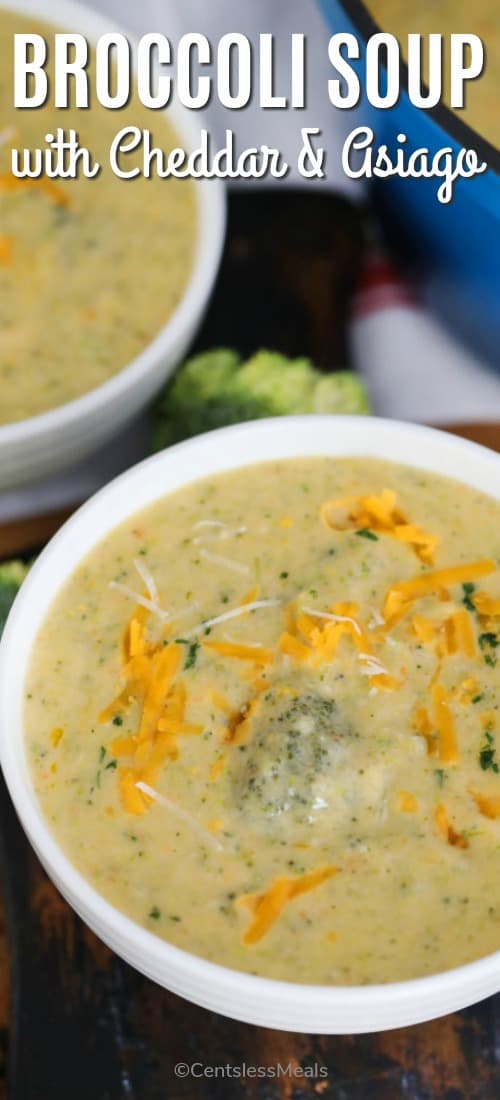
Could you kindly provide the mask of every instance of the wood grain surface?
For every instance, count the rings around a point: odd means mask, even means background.
[[[500,1095],[500,998],[494,998],[460,1013],[420,1026],[369,1036],[325,1037],[287,1034],[236,1023],[188,1004],[144,979],[103,946],[71,910],[50,883],[24,837],[3,784],[0,790],[0,848],[3,894],[0,900],[0,1100],[205,1100],[241,1096],[250,1100],[397,1100],[496,1100]],[[217,292],[198,346],[226,343],[249,351],[266,344],[297,354],[312,351],[325,368],[345,364],[344,322],[346,307],[360,261],[362,236],[359,215],[338,198],[289,194],[285,202],[274,194],[232,200],[228,245]],[[0,533],[0,558],[15,546],[32,553],[63,520],[59,514],[29,526]],[[459,425],[458,432],[500,450],[500,425]],[[240,1068],[245,1065],[269,1070],[268,1077],[224,1077],[212,1067]],[[187,1079],[175,1075],[176,1062],[195,1066]],[[327,1070],[326,1078],[304,1076],[316,1066]]]

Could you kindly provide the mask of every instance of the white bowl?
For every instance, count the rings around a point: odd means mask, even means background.
[[[0,427],[0,492],[35,481],[77,462],[114,436],[151,400],[185,354],[201,322],[218,269],[225,233],[225,186],[218,180],[191,181],[196,195],[198,231],[191,277],[180,304],[154,340],[129,364],[103,384],[74,400],[37,416]],[[117,28],[115,24],[91,9],[70,0],[52,0],[42,14],[40,0],[0,0],[0,6],[60,27],[83,33],[94,44],[100,35]],[[182,143],[189,151],[198,145],[200,132],[195,115],[173,100],[166,113]],[[168,242],[166,242],[166,262],[168,262]]]
[[[225,429],[195,438],[152,457],[118,478],[82,507],[49,544],[33,568],[15,602],[0,647],[0,757],[7,784],[23,826],[44,867],[67,900],[101,939],[140,971],[172,991],[200,1005],[236,1019],[274,1028],[315,1033],[372,1032],[412,1024],[464,1007],[500,990],[500,952],[450,971],[416,980],[362,987],[317,986],[288,983],[248,975],[208,962],[173,946],[140,927],[104,900],[69,862],[47,824],[32,785],[24,746],[23,701],[26,674],[37,633],[61,586],[97,542],[140,509],[193,480],[263,460],[312,455],[366,455],[405,463],[456,478],[500,500],[500,456],[471,443],[425,427],[369,418],[305,416],[255,422]]]

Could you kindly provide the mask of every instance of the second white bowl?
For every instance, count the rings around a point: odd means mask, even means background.
[[[99,387],[68,403],[32,418],[0,426],[0,492],[39,480],[80,460],[116,435],[155,395],[189,348],[203,317],[218,269],[225,233],[225,186],[218,180],[193,180],[197,204],[198,230],[192,274],[182,300],[172,316],[156,337],[135,360]],[[51,0],[50,10],[42,14],[46,22],[83,33],[94,45],[101,34],[121,29],[91,9],[70,0]],[[194,114],[173,101],[167,110],[168,118],[188,152],[198,146],[200,133]],[[5,0],[5,7],[40,20],[40,0]],[[168,264],[168,241],[164,260]]]

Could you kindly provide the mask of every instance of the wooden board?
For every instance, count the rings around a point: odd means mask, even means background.
[[[334,1038],[282,1033],[235,1023],[190,1005],[144,979],[103,946],[83,925],[49,882],[20,829],[3,783],[0,790],[0,853],[4,899],[0,899],[0,1100],[213,1100],[241,1095],[250,1100],[304,1100],[320,1097],[336,1100],[495,1100],[500,1090],[500,998],[493,998],[477,1006],[429,1024],[378,1035]],[[263,343],[297,354],[312,351],[325,368],[345,365],[344,316],[350,290],[359,264],[361,237],[358,215],[339,199],[296,195],[238,198],[232,201],[229,240],[223,271],[199,346],[230,342],[248,352]],[[0,533],[0,555],[38,547],[63,520],[60,514],[17,526]],[[461,425],[458,432],[500,450],[500,425]],[[204,1076],[204,1068],[245,1065],[269,1070],[269,1077]],[[195,1064],[194,1076],[184,1078],[175,1076],[175,1063]],[[302,1074],[315,1065],[326,1068],[328,1077],[315,1079]]]

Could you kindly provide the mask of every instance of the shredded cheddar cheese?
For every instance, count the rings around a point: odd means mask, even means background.
[[[264,665],[271,664],[274,659],[274,654],[273,650],[258,644],[252,645],[221,641],[203,641],[203,646],[222,657],[250,661],[259,665]]]
[[[441,762],[445,764],[456,764],[459,758],[459,753],[454,721],[449,704],[449,697],[442,684],[434,683],[431,689],[431,696],[434,708],[434,715],[438,737],[438,751]]]
[[[496,570],[496,564],[491,560],[485,560],[428,572],[398,583],[391,587],[386,595],[384,610],[384,618],[386,625],[391,626],[396,624],[408,611],[415,600],[427,595],[438,595],[444,586],[471,582]]]
[[[484,795],[478,792],[472,792],[474,799],[481,814],[489,819],[494,820],[500,818],[500,796],[488,795]]]
[[[403,813],[415,813],[418,809],[418,800],[413,793],[403,790],[399,792],[397,800],[398,809]]]
[[[284,875],[277,878],[274,883],[265,893],[254,895],[242,895],[238,900],[238,904],[249,908],[253,914],[253,919],[243,938],[243,942],[247,945],[253,945],[257,943],[266,935],[282,913],[287,903],[302,894],[319,886],[337,873],[337,868],[329,865],[294,879]]]
[[[437,655],[443,657],[459,653],[468,657],[474,657],[477,652],[476,642],[470,614],[464,609],[460,609],[441,621],[433,620],[421,615],[415,614],[412,619],[412,627],[420,644],[433,645]]]
[[[500,599],[491,597],[485,593],[479,592],[472,596],[472,601],[479,615],[492,618],[500,616]]]
[[[335,530],[367,529],[384,534],[388,534],[411,547],[419,559],[426,564],[432,564],[436,548],[440,541],[439,537],[432,535],[409,522],[398,506],[395,491],[385,488],[381,494],[364,496],[357,498],[342,498],[324,503],[320,511],[321,519],[326,526]]]
[[[215,761],[212,765],[209,772],[209,782],[215,782],[219,778],[223,771],[226,765],[227,759],[227,754],[221,754]]]
[[[258,695],[247,704],[234,713],[229,719],[226,741],[234,745],[243,745],[248,741],[250,734],[250,725],[253,718],[260,705],[260,699]]]
[[[416,709],[413,722],[414,727],[419,736],[423,737],[427,746],[427,752],[430,757],[436,755],[436,736],[426,707],[421,706]]]
[[[4,266],[7,267],[11,265],[13,257],[13,250],[14,240],[12,236],[4,234],[0,234],[0,266]]]
[[[435,818],[435,823],[439,832],[450,846],[466,849],[470,846],[466,837],[456,831],[450,823],[446,809],[442,802],[436,807]]]

